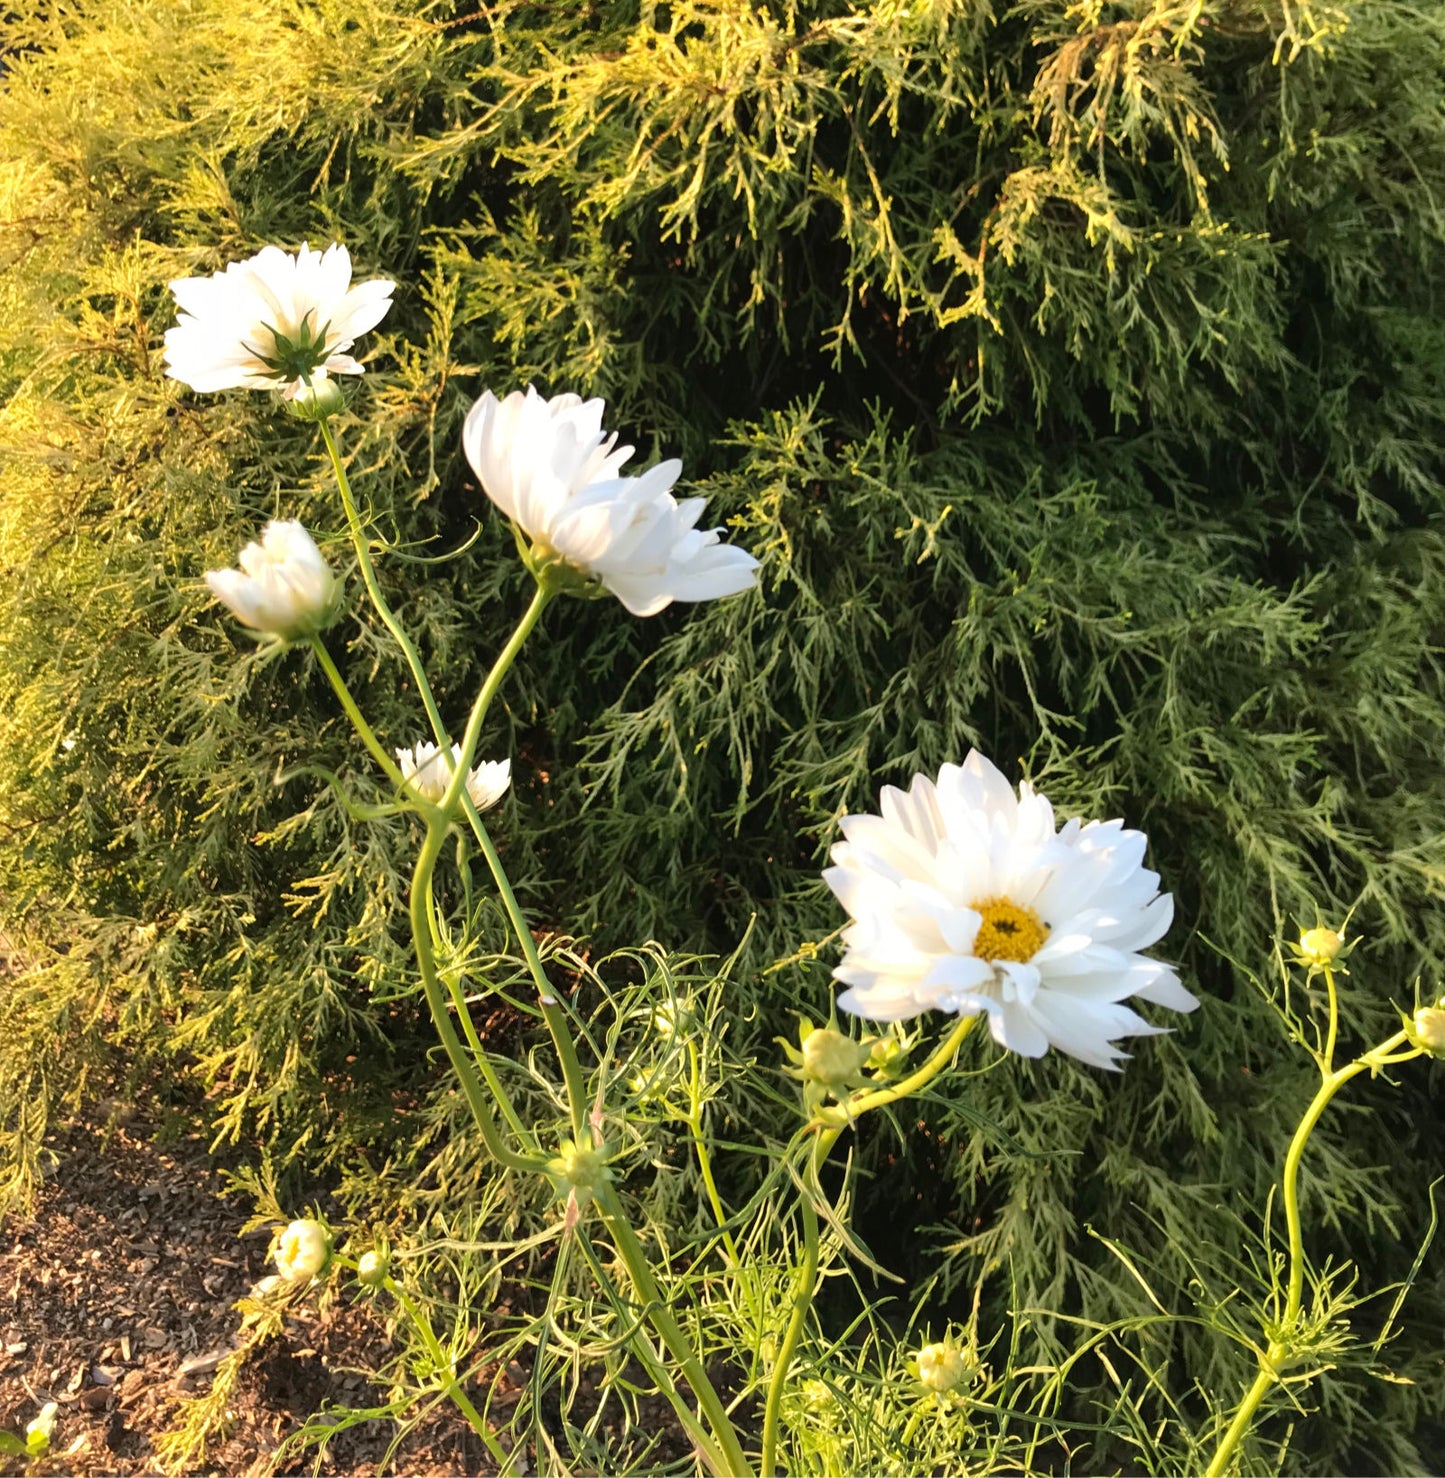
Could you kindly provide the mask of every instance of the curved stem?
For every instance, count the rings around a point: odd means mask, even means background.
[[[319,636],[312,635],[310,645],[350,721],[365,745],[394,786],[399,789],[404,786],[404,779],[396,762],[385,750],[356,704],[340,672]]]
[[[428,716],[437,744],[446,746],[445,730],[419,654],[384,598],[372,562],[365,532],[356,507],[345,468],[328,419],[323,418],[319,424],[339,487],[354,547],[367,591],[379,615],[405,656]]]
[[[817,1171],[832,1142],[825,1145],[820,1137],[815,1143],[809,1159],[807,1178],[800,1201],[804,1237],[803,1255],[788,1324],[769,1384],[765,1407],[760,1478],[774,1478],[781,1402],[791,1371],[794,1353],[800,1340],[813,1299],[820,1256],[819,1224],[812,1197],[815,1190],[821,1195]]]
[[[645,1252],[624,1213],[616,1192],[611,1186],[603,1186],[596,1199],[605,1224],[626,1267],[643,1310],[677,1364],[711,1426],[726,1459],[729,1478],[750,1478],[753,1471],[745,1456],[732,1423],[701,1362],[674,1319],[657,1284]]]
[[[1285,1214],[1288,1249],[1288,1277],[1285,1306],[1277,1327],[1279,1336],[1260,1357],[1260,1369],[1225,1433],[1206,1472],[1206,1478],[1220,1478],[1252,1423],[1255,1412],[1272,1386],[1280,1380],[1280,1362],[1290,1360],[1290,1345],[1302,1305],[1305,1264],[1298,1192],[1299,1171],[1306,1144],[1324,1111],[1340,1088],[1364,1071],[1377,1071],[1383,1066],[1419,1055],[1418,1051],[1399,1057],[1390,1056],[1408,1037],[1403,1030],[1340,1069],[1327,1074],[1300,1121],[1286,1153],[1281,1189]],[[1331,1005],[1335,1004],[1331,979]]]
[[[444,824],[429,821],[426,837],[414,871],[410,900],[410,922],[424,990],[435,1025],[488,1150],[498,1162],[509,1168],[536,1172],[545,1168],[540,1160],[510,1151],[500,1136],[476,1068],[452,1026],[443,989],[435,965],[429,916],[430,879],[446,830]]]
[[[517,1137],[526,1145],[528,1138],[527,1132],[505,1088],[493,1069],[485,1049],[476,1031],[466,999],[453,970],[438,971],[439,978],[447,989],[475,1063],[504,1118]],[[429,878],[427,904],[428,912],[433,920],[433,940],[439,942],[440,935],[436,920],[437,914]]]

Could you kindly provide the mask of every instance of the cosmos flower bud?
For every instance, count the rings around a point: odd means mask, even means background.
[[[815,1028],[801,1040],[801,1064],[804,1075],[834,1089],[844,1089],[857,1083],[872,1053],[872,1039],[862,1043],[832,1028]]]
[[[385,1282],[389,1271],[389,1258],[383,1250],[373,1249],[361,1255],[357,1265],[357,1278],[364,1285],[370,1287],[379,1287]]]
[[[1333,929],[1323,926],[1317,926],[1301,932],[1298,950],[1302,962],[1313,968],[1322,969],[1331,964],[1341,952],[1345,942],[1341,934]]]
[[[1445,1000],[1434,1006],[1424,1006],[1417,1009],[1412,1019],[1406,1022],[1407,1037],[1415,1046],[1434,1056],[1445,1058]]]
[[[324,370],[317,370],[295,390],[295,394],[286,402],[290,413],[298,419],[306,421],[321,421],[341,410],[346,400],[338,382],[325,376]]]
[[[327,1230],[319,1222],[312,1219],[299,1219],[290,1223],[280,1235],[274,1256],[280,1276],[289,1283],[307,1283],[324,1272],[330,1260],[331,1240]]]
[[[58,1411],[58,1403],[53,1401],[45,1404],[37,1416],[27,1424],[25,1431],[25,1442],[31,1456],[36,1457],[44,1456],[49,1450],[53,1440]]]
[[[595,1148],[591,1144],[581,1145],[571,1139],[561,1141],[558,1154],[548,1162],[547,1171],[559,1196],[566,1197],[571,1191],[579,1206],[586,1204],[596,1192],[611,1177],[606,1165],[606,1148]]]

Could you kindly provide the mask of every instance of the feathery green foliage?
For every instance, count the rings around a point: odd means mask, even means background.
[[[455,1241],[531,1235],[553,1214],[518,1187],[505,1198],[432,1051],[397,913],[408,822],[359,823],[315,767],[367,802],[381,793],[311,659],[251,651],[199,582],[277,512],[334,534],[342,525],[313,431],[282,419],[268,396],[192,397],[161,376],[168,283],[276,243],[344,239],[360,270],[401,284],[342,433],[356,490],[397,545],[382,574],[456,724],[521,608],[525,576],[459,454],[460,419],[483,386],[597,393],[642,458],[678,454],[712,512],[765,561],[762,594],[637,622],[606,605],[556,607],[510,682],[481,749],[515,764],[496,834],[533,917],[605,951],[655,938],[665,952],[727,954],[727,1052],[768,1062],[794,1008],[825,1016],[837,909],[816,875],[841,815],[975,745],[1045,788],[1063,814],[1128,816],[1180,907],[1168,942],[1205,1007],[1113,1080],[1058,1059],[998,1064],[931,1098],[927,1134],[860,1130],[854,1232],[909,1293],[853,1267],[821,1312],[857,1370],[796,1415],[799,1471],[849,1471],[911,1417],[893,1377],[919,1289],[985,1341],[1006,1330],[994,1369],[1048,1371],[990,1399],[1071,1430],[1075,1467],[1188,1471],[1199,1456],[1163,1442],[1157,1424],[1234,1397],[1253,1362],[1219,1327],[1251,1322],[1223,1301],[1260,1253],[1256,1219],[1313,1081],[1271,1008],[1278,931],[1349,910],[1367,941],[1343,990],[1348,1037],[1375,1041],[1445,956],[1445,710],[1438,667],[1445,598],[1440,482],[1445,331],[1434,278],[1445,228],[1445,16],[1403,0],[922,0],[443,5],[357,0],[49,6],[3,22],[0,589],[1,919],[19,970],[0,1000],[0,1190],[23,1205],[48,1116],[107,1079],[165,1094],[222,1140],[268,1144],[299,1186],[325,1175],[356,1214],[442,1216],[470,1188],[505,1226],[451,1228]],[[1405,1279],[1427,1228],[1440,1080],[1360,1086],[1315,1136],[1304,1183],[1316,1262],[1353,1256],[1366,1291]],[[1283,1471],[1422,1471],[1441,1441],[1440,1295],[1425,1276],[1379,1358],[1393,1380],[1341,1366],[1294,1425]],[[336,655],[385,744],[413,744],[421,716],[386,634],[363,619]],[[1064,1469],[1063,1440],[1034,1426],[949,1437],[929,1418],[910,1432],[920,1466],[977,1463]],[[515,1091],[545,1105],[553,1091],[530,1016],[490,994],[477,1016]],[[632,1169],[628,1184],[664,1240],[699,1214],[702,1192],[685,1158]],[[755,1144],[778,1114],[723,1074],[708,1112],[723,1139]],[[506,986],[499,918],[478,903],[466,978]],[[738,1150],[718,1165],[739,1202],[759,1184],[757,1157]],[[568,1462],[595,1462],[602,1417],[578,1421]],[[742,1322],[774,1319],[786,1289],[761,1284]],[[579,1003],[601,1000],[578,956]]]

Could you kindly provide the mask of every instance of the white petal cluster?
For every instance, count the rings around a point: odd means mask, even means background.
[[[917,775],[907,792],[883,788],[879,815],[846,816],[825,879],[854,920],[843,933],[847,953],[833,974],[847,986],[837,1004],[872,1021],[904,1020],[932,1010],[987,1015],[994,1039],[1007,1049],[1035,1058],[1054,1047],[1100,1068],[1116,1068],[1124,1056],[1113,1044],[1116,1038],[1159,1031],[1122,1002],[1129,996],[1185,1012],[1198,1005],[1170,966],[1137,953],[1162,938],[1172,922],[1172,897],[1158,893],[1158,875],[1143,866],[1147,838],[1118,821],[1056,824],[1051,805],[1024,782],[1017,795],[997,769],[975,751],[961,765],[944,765],[935,782]]]
[[[436,744],[422,741],[413,748],[397,749],[396,754],[404,780],[422,799],[437,805],[443,799],[450,779],[461,759],[461,745],[452,745],[450,764]],[[465,787],[477,811],[485,811],[500,800],[510,785],[510,759],[497,762],[483,762],[469,773]]]
[[[249,627],[290,639],[320,631],[331,619],[339,594],[339,585],[312,538],[297,520],[269,522],[259,542],[248,544],[239,555],[239,570],[207,571],[205,577],[212,594]]]
[[[358,336],[376,326],[389,309],[395,283],[378,278],[351,287],[351,260],[345,247],[337,243],[321,253],[305,245],[293,256],[272,245],[214,275],[173,281],[170,285],[180,310],[177,324],[164,335],[167,374],[201,393],[246,387],[284,389],[291,399],[304,384],[324,380],[327,374],[362,374],[364,368],[348,353]]]
[[[279,1275],[288,1283],[301,1283],[308,1282],[323,1272],[329,1263],[331,1252],[331,1240],[326,1228],[313,1219],[299,1219],[290,1223],[279,1236],[274,1256]]]
[[[679,502],[670,492],[682,469],[679,460],[661,462],[639,476],[621,476],[620,468],[633,452],[602,431],[603,402],[566,394],[545,400],[530,386],[499,401],[489,390],[473,406],[464,427],[464,450],[486,493],[545,556],[558,556],[614,593],[634,616],[654,615],[674,601],[694,602],[736,594],[755,584],[757,561],[743,550],[720,542],[719,531],[695,528],[707,501],[696,497]]]

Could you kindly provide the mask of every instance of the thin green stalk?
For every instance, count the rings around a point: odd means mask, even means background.
[[[526,1145],[528,1138],[527,1132],[504,1086],[496,1075],[475,1028],[465,996],[452,971],[439,971],[438,975],[448,991],[476,1065],[502,1114],[517,1137]],[[436,910],[429,879],[427,905],[429,916],[432,920],[432,937],[435,949],[440,945],[440,932],[436,922]]]
[[[732,1266],[738,1266],[739,1254],[735,1241],[726,1225],[727,1219],[715,1181],[710,1155],[703,1133],[702,1107],[700,1101],[700,1060],[695,1046],[689,1042],[687,1048],[690,1064],[689,1095],[690,1110],[687,1119],[706,1193]]]
[[[395,787],[403,788],[404,779],[395,761],[386,751],[360,711],[341,674],[319,636],[313,635],[310,640],[311,647],[353,726],[367,748]]]
[[[693,1351],[672,1315],[653,1274],[645,1252],[623,1210],[617,1192],[610,1186],[603,1186],[596,1199],[605,1224],[626,1267],[643,1310],[677,1364],[711,1426],[727,1462],[726,1472],[734,1478],[751,1478],[753,1470],[744,1453],[732,1423],[697,1354]]]
[[[486,828],[469,797],[463,793],[462,802],[472,829],[487,863],[539,994],[539,1003],[562,1068],[574,1135],[580,1135],[585,1128],[587,1108],[585,1081],[565,1014],[554,995],[534,939],[501,860]]]
[[[370,555],[366,534],[356,507],[345,468],[328,419],[323,418],[319,424],[341,495],[353,544],[368,593],[380,617],[403,652],[424,705],[437,743],[445,747],[447,742],[444,727],[419,654],[386,601],[380,587]]]
[[[1281,1188],[1286,1222],[1288,1249],[1288,1280],[1284,1310],[1278,1324],[1279,1336],[1260,1357],[1260,1369],[1241,1402],[1206,1471],[1206,1478],[1221,1478],[1250,1427],[1257,1410],[1270,1388],[1281,1379],[1281,1366],[1292,1357],[1291,1345],[1302,1304],[1305,1264],[1298,1192],[1299,1169],[1307,1143],[1323,1112],[1340,1089],[1360,1073],[1420,1055],[1418,1050],[1398,1057],[1390,1055],[1408,1038],[1403,1030],[1339,1070],[1327,1074],[1296,1129],[1286,1154]],[[1331,1001],[1335,996],[1331,979]]]
[[[1328,1028],[1321,1069],[1323,1076],[1327,1078],[1333,1070],[1338,1031],[1338,999],[1333,970],[1325,966],[1324,972],[1328,1001]]]
[[[817,1109],[810,1126],[816,1129],[809,1170],[800,1201],[804,1238],[804,1256],[784,1344],[770,1381],[764,1416],[762,1478],[771,1478],[775,1471],[779,1413],[794,1351],[802,1333],[813,1297],[819,1253],[817,1214],[810,1197],[814,1191],[821,1195],[818,1172],[844,1130],[865,1112],[896,1102],[926,1086],[953,1062],[964,1040],[974,1028],[978,1016],[963,1017],[919,1069],[895,1084],[854,1096],[841,1104]]]
[[[786,1388],[795,1352],[801,1337],[814,1296],[820,1253],[819,1223],[813,1200],[813,1193],[821,1194],[817,1171],[832,1142],[825,1145],[821,1137],[813,1145],[800,1201],[803,1230],[803,1255],[788,1324],[769,1384],[765,1407],[760,1478],[774,1478],[782,1396]]]
[[[492,1432],[488,1423],[466,1394],[426,1315],[394,1280],[388,1276],[384,1284],[386,1290],[396,1298],[412,1323],[418,1330],[443,1383],[445,1391],[461,1411],[481,1439],[504,1474],[513,1471],[513,1455],[505,1450]]]
[[[438,1034],[458,1077],[474,1119],[493,1158],[508,1168],[534,1172],[544,1169],[542,1161],[510,1151],[501,1138],[474,1065],[452,1026],[442,985],[439,980],[432,948],[428,910],[431,874],[446,833],[445,825],[434,821],[428,823],[427,834],[414,871],[410,900],[410,917],[413,939],[425,994]]]

